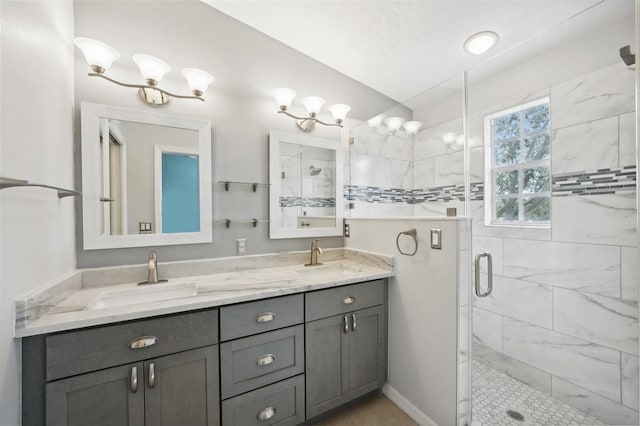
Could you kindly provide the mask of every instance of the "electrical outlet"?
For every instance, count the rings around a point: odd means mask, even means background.
[[[247,251],[247,242],[246,238],[236,239],[237,243],[237,255],[242,256],[242,255],[246,255]]]

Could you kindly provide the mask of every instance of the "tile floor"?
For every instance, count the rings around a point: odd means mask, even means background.
[[[473,424],[485,426],[515,426],[534,425],[538,426],[577,425],[583,426],[590,425],[604,425],[601,421],[523,383],[480,362],[473,360],[473,388]],[[513,420],[506,414],[506,410],[514,410],[524,416],[524,421]]]
[[[416,426],[417,424],[399,408],[384,395],[375,395],[336,413],[329,417],[312,424],[327,426]]]

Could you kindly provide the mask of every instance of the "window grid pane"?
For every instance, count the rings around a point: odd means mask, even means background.
[[[491,120],[491,150],[493,171],[492,176],[493,220],[500,223],[519,225],[528,223],[548,224],[550,220],[550,187],[551,183],[550,168],[550,122],[549,105],[548,101],[517,111],[508,112]]]

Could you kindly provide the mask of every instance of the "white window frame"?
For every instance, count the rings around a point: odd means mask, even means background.
[[[484,226],[534,228],[551,228],[551,221],[524,221],[524,199],[532,196],[549,198],[551,210],[551,154],[548,160],[522,161],[525,154],[524,138],[524,120],[520,119],[520,130],[517,138],[501,140],[500,143],[519,140],[520,144],[521,161],[517,163],[499,166],[495,165],[494,142],[494,128],[493,123],[496,118],[515,113],[520,113],[525,110],[543,104],[549,104],[549,116],[551,112],[550,98],[547,96],[484,116]],[[550,190],[529,195],[523,192],[524,169],[531,168],[545,166],[549,168]],[[495,180],[496,172],[518,171],[519,181],[517,194],[497,196],[495,189]],[[498,198],[503,199],[518,199],[519,211],[519,217],[517,221],[496,220],[496,210],[495,205]],[[529,134],[526,136],[548,133],[551,139],[551,116],[549,130]]]

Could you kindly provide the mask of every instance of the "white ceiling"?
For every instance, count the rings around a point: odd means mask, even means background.
[[[503,52],[521,45],[525,42],[592,7],[603,9],[595,24],[621,19],[633,11],[633,1],[610,0],[499,0],[345,1],[226,1],[202,0],[212,7],[369,86],[399,102],[403,102],[453,76]],[[484,56],[469,55],[462,50],[463,41],[470,35],[483,30],[493,30],[501,36],[497,47]],[[588,27],[577,26],[576,31],[590,31]]]

